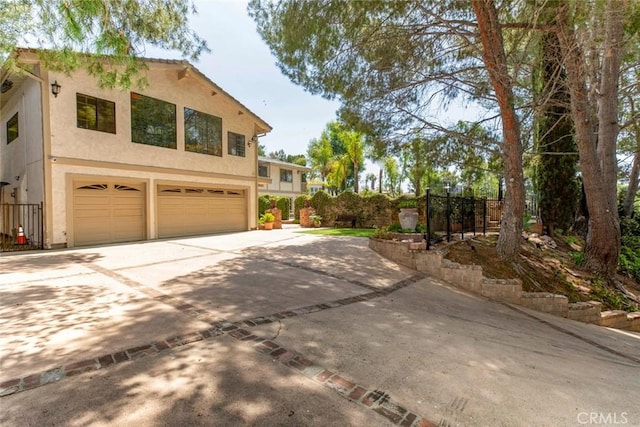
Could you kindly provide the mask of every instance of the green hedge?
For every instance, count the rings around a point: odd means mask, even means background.
[[[290,203],[290,199],[287,197],[282,197],[271,195],[261,195],[258,200],[258,217],[262,216],[266,210],[270,209],[271,205],[271,199],[276,199],[276,207],[282,211],[282,220],[289,220]]]
[[[332,226],[339,215],[353,215],[357,217],[356,226],[361,228],[386,227],[398,221],[399,203],[407,198],[390,199],[387,195],[376,193],[368,193],[363,195],[349,191],[343,192],[334,197],[323,191],[318,191],[311,197],[303,195],[295,199],[294,208],[296,219],[299,219],[299,211],[304,205],[305,200],[310,200],[310,206],[314,208],[317,214],[323,218],[322,222],[324,226]],[[420,212],[424,210],[418,201]]]

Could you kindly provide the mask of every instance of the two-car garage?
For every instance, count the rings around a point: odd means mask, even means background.
[[[203,186],[158,185],[152,195],[155,199],[154,221],[155,227],[148,227],[151,216],[147,210],[147,188],[145,183],[136,183],[112,181],[106,180],[78,181],[73,183],[73,219],[73,245],[80,246],[143,240],[150,238],[162,238],[208,234],[223,232],[242,231],[247,229],[247,191],[243,189],[207,187]],[[154,236],[148,236],[147,229],[151,229]]]

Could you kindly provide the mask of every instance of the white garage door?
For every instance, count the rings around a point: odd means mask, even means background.
[[[127,184],[91,182],[76,182],[74,186],[73,203],[74,244],[77,246],[142,240],[145,239],[145,199],[144,184]]]
[[[159,238],[207,234],[234,231],[243,231],[247,229],[247,205],[246,192],[242,190],[207,188],[164,186],[158,186],[158,234]]]

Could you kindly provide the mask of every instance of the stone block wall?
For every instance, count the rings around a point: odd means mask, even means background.
[[[484,279],[482,282],[481,291],[481,295],[495,300],[515,303],[520,304],[522,297],[522,282],[518,279]]]
[[[568,312],[567,317],[570,319],[580,321],[586,323],[592,323],[596,324],[599,323],[601,316],[601,309],[602,303],[595,301],[589,301],[583,302],[572,303],[568,305]]]
[[[640,312],[631,312],[633,313],[628,313],[627,317],[629,321],[629,330],[637,332],[640,332]]]
[[[524,292],[522,295],[522,300],[520,304],[528,308],[562,317],[568,317],[568,299],[566,296],[543,292]]]
[[[602,326],[615,328],[620,329],[629,329],[631,323],[627,316],[627,312],[619,310],[613,310],[611,311],[605,311],[601,313],[601,317],[599,323]]]
[[[594,301],[582,302],[569,304],[567,296],[541,292],[522,292],[522,280],[516,279],[501,280],[484,278],[481,266],[471,265],[463,265],[444,259],[444,253],[433,250],[421,250],[413,242],[386,240],[370,238],[369,247],[384,257],[409,268],[422,272],[456,286],[497,301],[502,301],[516,304],[539,311],[574,320],[603,326],[640,332],[640,312],[630,313],[622,311],[609,311],[601,312],[602,303]]]

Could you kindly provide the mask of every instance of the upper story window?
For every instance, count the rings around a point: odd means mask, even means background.
[[[131,95],[131,136],[133,142],[161,147],[176,149],[176,105],[157,99],[132,92]]]
[[[7,144],[11,143],[14,140],[18,138],[19,134],[19,128],[18,111],[6,122],[6,132]]]
[[[301,176],[301,181],[302,183],[306,183],[307,181],[307,175],[306,173],[302,173]]]
[[[258,174],[260,177],[264,177],[268,178],[269,176],[269,164],[267,163],[259,163],[258,168]]]
[[[76,93],[77,128],[80,128],[101,131],[116,134],[115,103],[111,101],[105,100],[87,95]]]
[[[293,182],[293,175],[292,170],[285,169],[281,169],[280,172],[280,181],[283,182]]]
[[[228,154],[236,156],[245,157],[245,136],[243,135],[232,132],[228,132]]]
[[[218,117],[187,108],[184,108],[185,139],[185,151],[213,155],[218,156],[222,156],[222,119]]]

